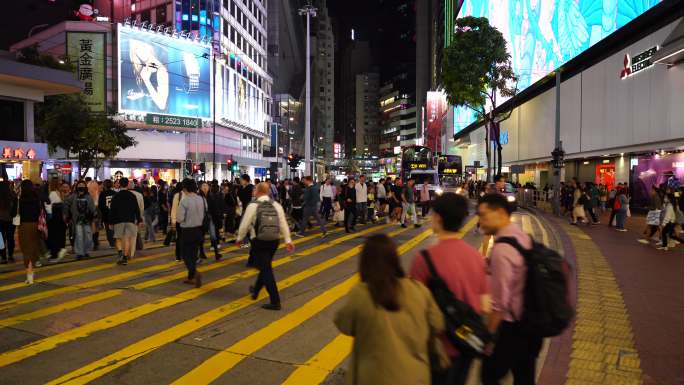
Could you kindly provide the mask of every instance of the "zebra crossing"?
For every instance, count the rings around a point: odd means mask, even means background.
[[[113,258],[74,262],[37,271],[37,284],[27,288],[17,282],[21,277],[11,272],[0,272],[0,384],[298,384],[317,384],[334,381],[344,370],[344,363],[351,349],[352,339],[338,334],[330,319],[346,294],[358,280],[356,259],[365,236],[379,232],[386,233],[396,241],[403,260],[407,265],[419,250],[431,242],[431,230],[427,228],[410,229],[385,224],[363,226],[357,233],[345,234],[334,228],[325,239],[315,233],[295,241],[298,250],[290,255],[279,249],[273,264],[283,299],[283,311],[265,312],[255,305],[266,298],[264,291],[255,303],[246,290],[257,270],[245,268],[247,253],[233,246],[223,247],[224,260],[199,265],[207,283],[200,288],[189,289],[180,283],[186,272],[183,266],[173,261],[173,251],[165,249],[136,257],[128,267],[115,266]],[[480,238],[472,232],[477,220],[472,216],[460,234],[471,244],[476,245]],[[544,229],[533,216],[519,215],[515,219],[533,233]]]

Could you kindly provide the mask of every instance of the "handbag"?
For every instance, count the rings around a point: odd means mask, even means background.
[[[46,217],[46,210],[42,209],[39,216],[37,226],[38,231],[42,234],[43,238],[43,239],[47,240],[48,236],[48,229]]]
[[[654,226],[659,226],[660,224],[661,210],[650,210],[647,214],[646,220],[647,224],[647,225]]]
[[[169,229],[167,232],[164,242],[163,241],[164,246],[169,246],[171,243],[176,241],[176,233],[175,229]]]
[[[17,199],[17,213],[13,218],[12,223],[13,225],[18,227],[21,223],[20,212],[20,201],[18,197]]]

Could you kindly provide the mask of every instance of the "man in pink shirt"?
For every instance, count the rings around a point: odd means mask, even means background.
[[[468,215],[468,204],[465,198],[455,193],[445,193],[432,202],[432,227],[439,240],[437,244],[427,249],[428,253],[437,273],[445,282],[454,296],[459,300],[469,305],[479,314],[483,314],[483,303],[488,292],[486,273],[486,268],[483,258],[477,250],[462,240],[458,233]],[[444,335],[442,340],[448,353],[452,360],[452,367],[444,373],[435,373],[436,377],[432,384],[455,385],[463,385],[467,379],[472,357],[462,356]],[[425,284],[431,279],[428,267],[423,256],[419,254],[413,261],[410,273],[411,277]]]
[[[523,332],[516,321],[521,319],[523,308],[523,294],[527,269],[524,258],[513,246],[503,243],[496,243],[496,239],[503,237],[514,237],[523,248],[528,249],[532,248],[532,239],[526,234],[517,225],[511,222],[510,217],[514,208],[502,194],[486,194],[478,203],[478,214],[480,218],[480,227],[484,234],[495,236],[495,242],[491,252],[490,263],[491,279],[490,283],[492,308],[487,327],[495,337],[495,343],[490,355],[483,360],[482,385],[499,385],[502,378],[512,370],[515,385],[535,385],[536,359],[541,348],[542,338],[535,336],[531,336]]]

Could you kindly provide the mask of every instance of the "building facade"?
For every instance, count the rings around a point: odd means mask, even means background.
[[[378,102],[380,77],[378,73],[372,72],[361,73],[356,75],[355,86],[355,99],[356,103],[355,114],[354,141],[352,150],[353,156],[366,158],[378,153],[380,133],[379,128],[379,106]]]
[[[335,121],[335,40],[332,27],[332,23],[328,13],[326,0],[319,0],[316,5],[318,9],[317,16],[313,20],[311,43],[312,57],[312,101],[312,131],[315,157],[328,163],[334,159],[334,150],[333,146]]]

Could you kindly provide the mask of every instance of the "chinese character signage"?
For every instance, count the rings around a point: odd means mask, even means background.
[[[67,32],[67,55],[75,70],[77,79],[81,81],[83,88],[82,94],[91,111],[96,112],[105,112],[106,108],[106,101],[105,76],[106,66],[105,33]]]
[[[145,118],[145,123],[155,125],[175,127],[196,128],[200,126],[200,119],[196,118],[179,117],[175,116],[152,114],[147,114]]]
[[[0,160],[19,161],[42,160],[47,159],[47,145],[43,143],[30,143],[22,142],[0,141]]]
[[[212,110],[211,95],[211,47],[181,38],[176,38],[160,33],[149,32],[126,26],[118,25],[119,111],[157,114],[210,119]]]

